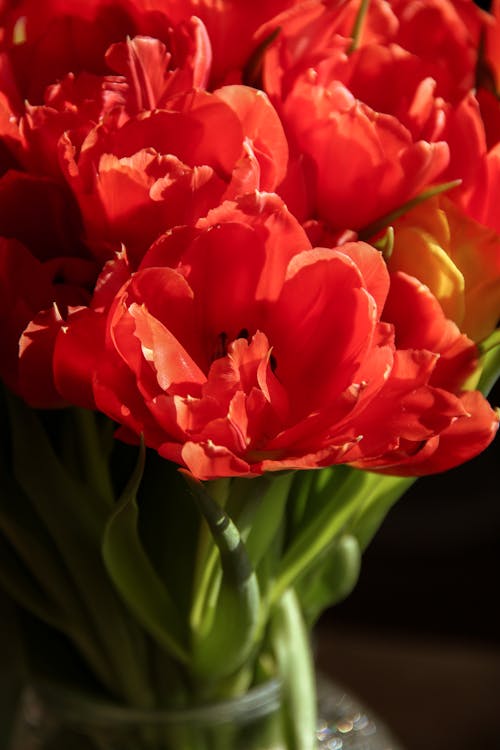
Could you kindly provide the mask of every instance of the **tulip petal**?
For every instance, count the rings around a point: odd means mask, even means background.
[[[194,476],[200,479],[208,480],[223,476],[250,476],[251,473],[249,464],[236,456],[225,446],[219,446],[209,441],[205,443],[200,443],[186,442],[182,448],[182,459],[184,463]]]
[[[444,387],[453,392],[459,390],[466,379],[473,371],[477,365],[478,352],[474,343],[460,331],[454,323],[446,318],[440,305],[429,289],[415,278],[401,272],[391,274],[391,285],[388,299],[384,311],[384,319],[394,324],[396,332],[396,345],[400,348],[425,349],[438,353],[440,357],[431,379],[433,385]]]
[[[361,275],[353,261],[341,252],[323,249],[316,249],[297,255],[292,261],[282,293],[273,310],[273,318],[266,328],[277,362],[276,375],[292,396],[291,402],[296,414],[306,415],[329,403],[349,385],[360,362],[373,339],[377,313],[373,299],[363,288]],[[301,341],[301,357],[297,360],[296,341]]]

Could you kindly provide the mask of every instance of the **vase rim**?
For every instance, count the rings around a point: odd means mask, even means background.
[[[272,679],[251,688],[241,696],[184,708],[152,709],[135,708],[115,703],[108,699],[94,696],[69,686],[65,686],[47,681],[36,682],[27,688],[28,700],[41,701],[48,708],[57,708],[58,715],[69,724],[82,724],[108,727],[152,723],[158,726],[190,723],[204,725],[215,725],[238,721],[251,721],[269,714],[279,708],[281,699],[281,682],[277,679]]]

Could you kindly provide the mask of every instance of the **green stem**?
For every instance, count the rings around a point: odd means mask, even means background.
[[[290,517],[288,533],[294,534],[301,527],[305,513],[309,496],[314,479],[314,470],[297,472],[293,478],[288,503],[288,512]]]
[[[476,387],[480,391],[486,396],[493,387],[500,374],[500,347],[497,346],[486,352],[483,356],[481,362],[481,375]]]
[[[353,472],[332,498],[332,502],[326,503],[307,525],[295,538],[282,559],[274,584],[270,590],[268,601],[270,606],[279,601],[288,589],[294,585],[296,580],[305,573],[308,569],[330,545],[334,539],[344,528],[358,507],[360,502],[359,490],[362,477],[359,473]]]
[[[305,625],[298,599],[293,589],[288,589],[280,599],[271,623],[271,640],[278,664],[278,670],[283,682],[283,716],[290,750],[311,750],[315,747],[316,713],[316,694],[314,670],[308,631]]]
[[[213,607],[214,601],[217,597],[220,586],[222,575],[220,568],[218,565],[219,555],[218,550],[212,540],[211,547],[204,554],[205,560],[205,565],[199,571],[194,589],[194,597],[189,619],[191,630],[195,632],[200,632],[202,624],[206,619],[206,613],[209,608]],[[209,536],[208,527],[204,523],[203,528],[203,536],[200,542],[205,547],[205,537]]]
[[[199,536],[196,555],[196,561],[193,585],[194,596],[189,619],[191,629],[195,632],[199,631],[207,609],[210,605],[211,597],[216,597],[220,586],[221,572],[218,566],[219,553],[209,529],[208,525],[204,520],[200,526]],[[207,490],[221,508],[224,508],[228,500],[230,489],[230,479],[224,478],[207,483]]]
[[[373,237],[388,226],[398,218],[423,202],[442,193],[449,191],[460,185],[462,180],[458,179],[449,182],[440,184],[429,188],[408,201],[398,208],[380,218],[360,231],[358,236],[359,240],[369,241]]]
[[[496,329],[487,337],[482,341],[478,343],[478,347],[481,357],[496,348],[500,346],[500,329]]]
[[[356,18],[351,37],[352,37],[352,41],[351,45],[349,49],[349,54],[353,52],[358,48],[361,38],[363,28],[367,12],[370,4],[370,0],[362,0]]]
[[[261,602],[258,581],[237,527],[231,519],[209,494],[204,485],[187,472],[181,471],[190,493],[207,523],[219,554],[219,565],[222,572],[221,586],[213,610],[206,613],[212,625],[207,629],[202,623],[202,633],[193,633],[193,668],[198,675],[209,676],[211,681],[230,676],[247,661],[255,645],[255,636],[257,632]]]

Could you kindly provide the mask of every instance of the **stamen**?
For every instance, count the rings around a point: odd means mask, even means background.
[[[227,353],[227,346],[228,338],[227,333],[223,331],[218,335],[215,349],[212,361],[221,358],[225,357]]]
[[[239,339],[243,339],[249,342],[250,334],[247,328],[242,328],[235,337],[230,339],[228,335],[225,331],[220,332],[217,337],[216,342],[211,361],[227,356],[228,350],[228,346],[231,341],[235,341]]]

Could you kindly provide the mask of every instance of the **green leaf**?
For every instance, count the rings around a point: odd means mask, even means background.
[[[109,441],[110,426],[114,427],[110,419],[104,422],[104,428],[99,428],[103,417],[89,410],[80,408],[74,408],[69,411],[73,419],[72,432],[76,436],[79,461],[83,471],[83,476],[90,489],[105,503],[108,509],[113,507],[115,497],[112,485],[109,467],[109,453],[106,449],[106,437]]]
[[[395,501],[405,492],[416,479],[385,476],[344,466],[335,466],[315,472],[312,480],[303,485],[308,489],[307,498],[300,494],[301,506],[300,517],[295,519],[288,548],[281,561],[275,581],[269,595],[269,603],[276,602],[289,585],[296,588],[308,622],[312,624],[323,610],[348,595],[357,582],[361,563],[361,551],[366,547]]]
[[[217,680],[229,676],[245,663],[255,647],[260,625],[260,593],[256,575],[237,527],[225,512],[211,497],[200,482],[186,472],[182,472],[191,494],[205,519],[219,553],[219,563],[222,573],[219,590],[214,592],[204,620],[200,623],[198,631],[193,634],[193,666],[197,673],[211,680]]]
[[[313,750],[316,746],[315,734],[316,726],[316,696],[314,672],[308,630],[305,625],[298,599],[294,591],[290,589],[284,593],[281,599],[277,604],[271,622],[271,642],[278,666],[278,673],[282,681],[283,713],[288,742],[287,746],[291,750]]]
[[[81,625],[70,618],[65,610],[66,603],[55,599],[42,588],[36,580],[32,571],[17,555],[4,539],[0,539],[0,588],[7,593],[15,603],[43,622],[68,636],[73,642],[102,683],[113,689],[113,684],[109,682],[106,659]],[[58,665],[51,663],[51,670],[55,671]],[[41,623],[37,623],[39,629]],[[37,643],[38,649],[41,644]]]
[[[346,597],[354,589],[359,576],[361,565],[361,551],[358,541],[353,535],[344,534],[336,540],[320,559],[315,567],[311,572],[298,582],[296,589],[309,626],[312,626],[323,610],[334,605]]]
[[[59,629],[64,630],[67,624],[66,618],[58,606],[42,591],[29,570],[23,564],[10,546],[5,540],[0,540],[0,584],[2,589],[18,604],[48,624]]]
[[[359,472],[363,474],[365,481],[364,485],[363,502],[346,527],[346,531],[356,537],[362,550],[366,548],[378,529],[392,506],[407,490],[417,479],[413,477],[398,477],[381,475],[371,472]]]
[[[335,484],[336,474],[328,471],[325,473],[326,483],[316,494],[318,510],[312,515],[309,510],[302,529],[297,530],[280,564],[274,585],[270,592],[270,603],[278,601],[287,589],[295,585],[295,582],[309,570],[330,546],[332,542],[344,529],[364,499],[365,473],[345,467],[345,475],[339,487]]]
[[[252,566],[255,570],[284,523],[285,511],[290,489],[294,476],[293,472],[284,472],[251,479],[236,478],[232,483],[231,495],[240,493],[240,489],[245,483],[255,488],[236,519],[231,513],[231,497],[228,504],[228,512],[235,520],[245,545]]]
[[[101,656],[102,670],[107,671],[106,685],[117,694],[138,705],[149,704],[147,681],[143,671],[144,642],[136,624],[130,621],[106,573],[101,555],[101,540],[106,517],[106,506],[98,496],[72,477],[60,462],[35,412],[16,398],[8,396],[7,402],[11,421],[12,445],[12,466],[14,478],[25,493],[33,510],[51,537],[77,593],[88,615],[89,637],[93,639]]]
[[[66,568],[50,536],[30,508],[29,503],[24,495],[4,473],[0,490],[0,529],[25,567],[27,576],[29,570],[33,580],[33,585],[11,592],[19,603],[46,622],[63,630],[76,645],[102,680],[106,682],[106,674],[102,657],[91,636],[92,627],[87,614],[69,576]],[[19,570],[15,573],[3,570],[4,578],[12,575],[12,583],[19,580]],[[37,582],[35,597],[32,593]]]
[[[303,470],[295,473],[289,496],[289,501],[287,510],[289,530],[292,534],[302,526],[312,486],[318,472],[311,470]]]
[[[500,328],[498,328],[493,331],[484,339],[477,345],[481,354],[486,354],[492,350],[500,347]]]
[[[166,588],[153,567],[142,545],[138,532],[138,510],[136,497],[144,469],[145,455],[144,445],[141,445],[138,461],[132,476],[106,526],[102,548],[105,565],[110,577],[127,606],[141,624],[165,650],[181,663],[188,663],[189,657],[186,646],[187,642],[187,634],[174,604]]]
[[[29,499],[12,478],[4,454],[8,452],[4,449],[0,453],[0,530],[13,552],[8,552],[9,547],[3,549],[4,563],[0,572],[4,589],[9,590],[15,601],[43,621],[64,631],[80,650],[102,681],[106,683],[105,661],[91,638],[92,627],[85,609],[53,540],[31,506]],[[6,555],[11,561],[10,566],[6,560]]]
[[[138,491],[137,502],[140,509],[139,518],[139,536],[151,562],[176,605],[183,620],[188,621],[192,598],[192,591],[196,557],[194,553],[195,545],[194,540],[198,538],[201,520],[197,509],[191,501],[184,481],[178,471],[178,466],[160,457],[154,450],[146,452],[145,471]],[[129,467],[136,463],[136,452],[132,453],[132,446],[120,446],[120,457],[123,453]]]
[[[495,383],[500,376],[500,330],[498,329],[480,345],[480,350],[485,352],[482,361],[482,372],[477,387],[485,396],[489,394]]]
[[[31,569],[33,576],[53,599],[67,605],[69,612],[73,611],[76,619],[82,616],[83,609],[80,602],[75,595],[73,587],[57,548],[45,527],[33,511],[26,496],[8,474],[6,465],[0,457],[0,530],[26,566]]]

